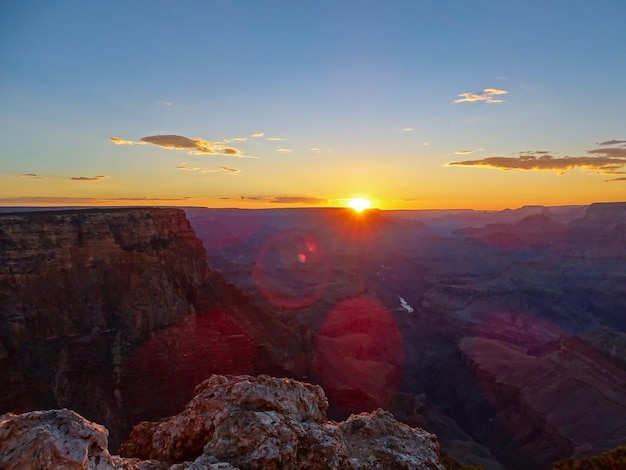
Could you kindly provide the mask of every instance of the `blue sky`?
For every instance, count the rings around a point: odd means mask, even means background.
[[[382,208],[515,207],[525,204],[575,204],[626,199],[626,32],[626,3],[621,1],[225,1],[169,2],[22,1],[0,3],[0,204],[184,204],[239,207],[272,207],[300,205],[343,205],[351,198],[363,195]]]

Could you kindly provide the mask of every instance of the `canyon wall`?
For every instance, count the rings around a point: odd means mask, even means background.
[[[221,276],[208,267],[204,246],[196,236],[183,211],[178,209],[135,208],[121,209],[32,212],[0,215],[0,377],[0,412],[68,407],[110,428],[112,447],[117,445],[133,424],[143,419],[155,419],[175,411],[192,397],[194,386],[212,373],[288,373],[299,368],[289,351],[299,347],[298,339],[249,302],[237,289],[225,283]],[[287,348],[283,349],[268,342],[268,337]]]

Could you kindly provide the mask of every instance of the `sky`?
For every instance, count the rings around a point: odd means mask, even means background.
[[[0,205],[165,205],[254,208],[346,206],[352,198],[363,197],[380,209],[427,209],[466,208],[498,210],[526,205],[563,205],[626,200],[626,3],[622,0],[440,0],[349,0],[63,1],[0,1]]]

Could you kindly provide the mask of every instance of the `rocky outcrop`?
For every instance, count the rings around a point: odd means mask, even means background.
[[[194,386],[213,373],[302,373],[298,339],[270,314],[260,310],[208,266],[205,250],[181,209],[132,208],[34,212],[0,215],[0,386],[0,412],[19,412],[37,409],[71,408],[90,419],[104,424],[111,432],[111,441],[115,449],[132,425],[142,420],[154,419],[174,413],[192,397]]]
[[[181,413],[156,423],[140,423],[120,450],[124,456],[112,456],[107,449],[107,430],[69,410],[59,410],[26,413],[21,415],[7,414],[0,417],[0,468],[141,469],[145,470],[226,469],[420,469],[443,470],[439,457],[436,437],[418,428],[412,428],[395,420],[392,415],[381,410],[352,416],[343,423],[327,422],[325,413],[328,403],[321,387],[286,379],[279,379],[266,376],[213,376],[197,387],[197,394]]]

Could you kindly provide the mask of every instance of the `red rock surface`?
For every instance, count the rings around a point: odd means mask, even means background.
[[[610,449],[626,442],[626,375],[626,369],[610,361],[596,350],[575,337],[560,342],[557,349],[544,355],[535,355],[523,348],[500,340],[467,336],[460,341],[459,347],[470,363],[483,389],[496,408],[505,425],[523,444],[529,454],[539,461],[549,462],[570,456],[593,455]]]

